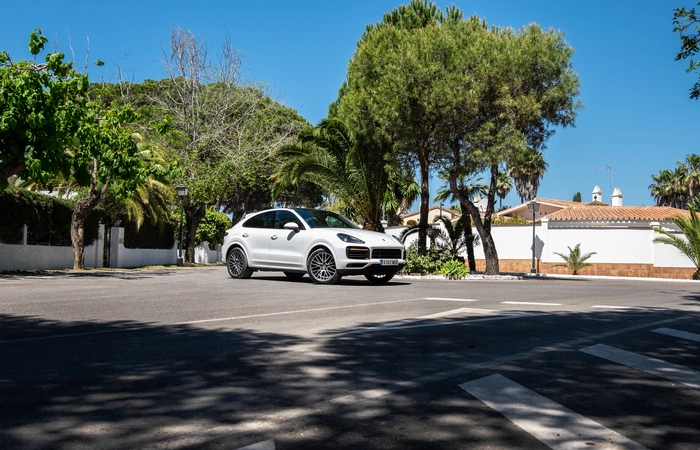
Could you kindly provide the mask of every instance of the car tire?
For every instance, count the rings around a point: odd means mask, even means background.
[[[253,271],[248,264],[246,255],[243,249],[239,247],[234,247],[228,254],[226,262],[229,275],[235,279],[246,279],[252,276]]]
[[[395,273],[391,272],[393,273],[377,274],[366,274],[365,277],[368,280],[373,284],[385,284],[387,283],[394,277]]]
[[[304,275],[304,273],[294,272],[284,272],[284,274],[289,280],[293,281],[297,281],[301,279]]]
[[[337,271],[335,261],[332,253],[328,250],[324,248],[320,248],[311,253],[307,260],[307,268],[308,274],[314,283],[321,284],[335,284],[341,279],[341,275]]]

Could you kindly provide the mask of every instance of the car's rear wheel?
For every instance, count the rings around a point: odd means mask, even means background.
[[[341,279],[341,275],[337,271],[334,258],[331,252],[324,248],[313,251],[307,261],[307,268],[309,276],[314,283],[323,284],[332,284],[336,283]]]
[[[251,277],[253,270],[248,266],[246,254],[240,247],[234,247],[229,253],[227,259],[227,266],[229,275],[233,278],[238,279],[246,279]]]
[[[301,279],[304,275],[303,273],[293,272],[284,272],[284,274],[289,280],[296,281]]]
[[[368,280],[373,284],[385,284],[387,283],[394,277],[395,273],[386,273],[384,274],[366,274],[365,277]]]

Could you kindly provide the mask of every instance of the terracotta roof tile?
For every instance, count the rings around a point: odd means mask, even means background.
[[[689,217],[689,211],[663,206],[631,206],[627,207],[623,206],[618,207],[585,205],[586,206],[571,206],[562,210],[547,215],[548,220],[583,220],[592,221],[657,220],[664,220],[671,219],[679,215]]]

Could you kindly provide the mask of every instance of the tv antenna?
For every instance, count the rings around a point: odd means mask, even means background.
[[[596,167],[595,170],[597,171],[601,171],[601,170],[605,171],[609,173],[610,185],[610,189],[611,201],[612,203],[612,197],[613,193],[612,186],[612,168],[608,165],[607,164],[603,167]]]

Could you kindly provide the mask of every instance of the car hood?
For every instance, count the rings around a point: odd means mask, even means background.
[[[315,233],[321,231],[325,234],[334,235],[341,233],[350,235],[362,240],[367,244],[370,245],[380,246],[403,247],[403,245],[395,239],[392,235],[369,230],[348,228],[317,228],[312,230]]]

